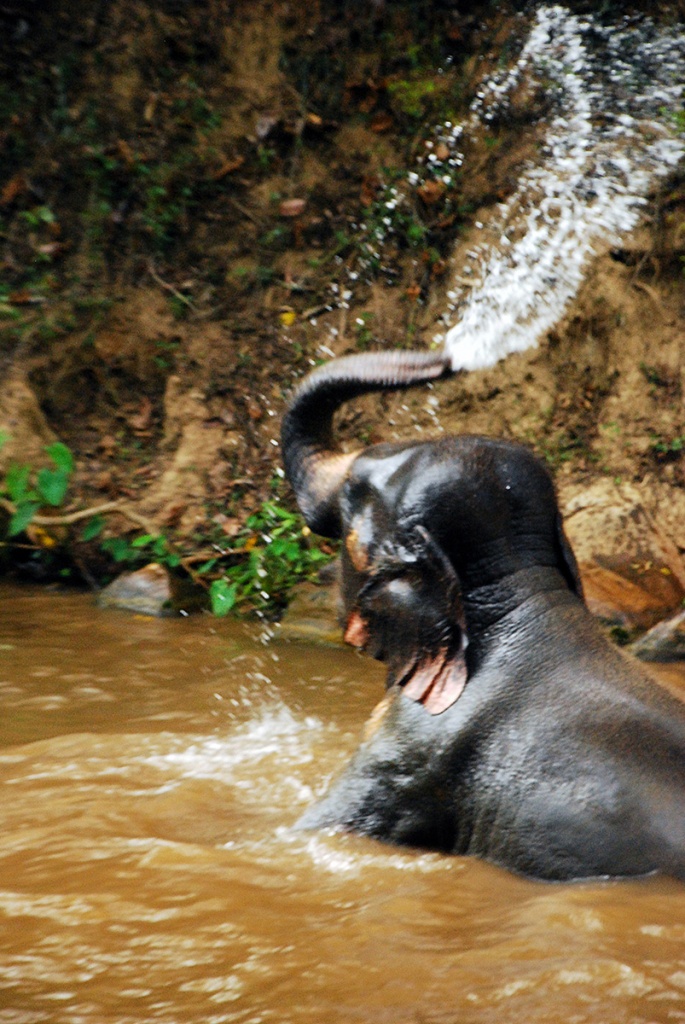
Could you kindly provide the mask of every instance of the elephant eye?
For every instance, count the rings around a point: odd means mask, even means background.
[[[413,579],[405,575],[401,576],[381,577],[376,576],[368,579],[359,591],[359,603],[367,614],[399,614],[406,609],[413,608],[421,592],[421,580]]]

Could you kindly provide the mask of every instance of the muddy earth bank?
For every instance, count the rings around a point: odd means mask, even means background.
[[[438,325],[454,266],[494,207],[507,199],[540,144],[538,125],[553,101],[542,83],[530,83],[514,96],[507,112],[472,139],[448,184],[428,187],[421,171],[438,145],[435,126],[462,122],[483,78],[516,59],[531,19],[527,6],[503,3],[311,4],[202,0],[193,4],[116,2],[2,6],[0,152],[1,338],[0,471],[18,463],[49,468],[44,448],[60,440],[75,456],[67,496],[47,513],[61,522],[40,525],[40,513],[2,547],[5,570],[100,583],[123,567],[150,560],[150,545],[131,546],[140,536],[164,539],[154,553],[207,589],[215,566],[199,579],[198,565],[241,557],[251,544],[246,519],[268,500],[289,511],[294,501],[280,475],[278,432],[287,392],[310,367],[331,356],[378,347],[428,348]],[[685,175],[673,172],[648,195],[640,226],[619,245],[596,252],[576,301],[536,348],[484,370],[458,375],[428,391],[364,400],[342,411],[339,428],[342,439],[370,441],[469,431],[518,439],[533,446],[551,468],[592,608],[626,640],[679,610],[685,594],[685,414],[683,406]],[[97,533],[89,538],[81,511],[103,508]],[[659,19],[682,25],[683,6],[660,5]],[[604,19],[632,18],[639,8],[607,4]],[[16,503],[3,487],[4,529]],[[386,217],[393,188],[400,194],[395,214]]]

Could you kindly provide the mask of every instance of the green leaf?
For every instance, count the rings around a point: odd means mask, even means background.
[[[45,450],[58,469],[69,475],[73,472],[74,466],[74,458],[72,452],[66,445],[61,442],[56,442],[51,445],[47,446]]]
[[[217,558],[212,558],[206,562],[201,565],[195,570],[197,574],[203,574],[212,570],[219,559]]]
[[[154,535],[150,534],[145,534],[133,539],[130,543],[132,548],[142,548],[147,546],[156,539]]]
[[[284,547],[283,554],[286,559],[291,562],[297,562],[301,560],[303,555],[300,545],[296,542],[291,541]]]
[[[39,507],[38,503],[30,502],[24,502],[20,504],[10,520],[7,531],[7,536],[12,537],[22,533],[32,520]]]
[[[169,551],[166,536],[160,535],[154,540],[153,549],[153,553],[156,557],[161,558],[165,557]]]
[[[12,501],[18,504],[24,500],[27,495],[28,489],[28,482],[31,469],[29,465],[22,465],[15,463],[11,463],[7,470],[5,482],[6,489]]]
[[[5,430],[0,430],[0,451],[10,438],[11,435]]]
[[[104,527],[105,521],[103,516],[95,515],[84,527],[81,533],[81,540],[85,542],[92,540],[99,536]]]
[[[128,560],[131,555],[131,548],[127,540],[119,537],[120,538],[110,538],[102,542],[102,548],[111,555],[115,562],[122,562]]]
[[[263,505],[263,509],[266,514],[274,518],[279,518],[285,521],[290,522],[294,521],[295,517],[292,513],[273,502],[266,501]]]
[[[57,506],[61,505],[65,498],[69,482],[69,474],[60,469],[51,470],[53,469],[44,468],[39,471],[37,475],[37,486],[40,496],[52,506]]]
[[[211,609],[214,615],[221,617],[227,615],[235,605],[237,596],[237,583],[229,583],[224,579],[213,580],[210,586],[210,595]]]

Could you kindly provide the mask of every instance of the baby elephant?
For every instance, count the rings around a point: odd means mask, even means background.
[[[442,355],[395,352],[346,357],[315,370],[297,390],[284,419],[282,437],[286,469],[309,527],[325,536],[341,538],[346,638],[388,665],[388,693],[361,747],[325,797],[302,816],[301,827],[343,827],[386,841],[483,858],[529,876],[552,880],[641,875],[659,871],[685,879],[685,707],[607,641],[585,606],[576,563],[563,531],[552,482],[544,466],[522,445],[475,436],[452,437],[427,442],[374,445],[348,455],[334,450],[331,434],[332,415],[342,402],[367,391],[409,386],[450,372]]]

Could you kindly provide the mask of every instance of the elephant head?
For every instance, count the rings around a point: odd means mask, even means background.
[[[575,561],[564,536],[551,480],[543,467],[523,445],[468,436],[414,443],[378,444],[346,454],[336,449],[332,435],[332,416],[341,403],[366,392],[406,387],[439,378],[451,372],[443,354],[371,353],[339,359],[312,372],[297,390],[283,419],[282,440],[285,468],[310,529],[329,537],[342,538],[342,587],[346,641],[365,649],[388,666],[388,686],[398,685],[435,715],[447,709],[460,696],[469,674],[469,665],[478,655],[478,632],[484,628],[481,598],[489,585],[496,588],[495,604],[507,597],[501,579],[539,567],[551,568],[579,595],[580,582]]]
[[[281,435],[283,456],[286,474],[292,485],[300,508],[309,527],[315,532],[330,537],[341,537],[339,491],[359,451],[344,454],[336,448],[332,433],[333,415],[341,404],[365,393],[407,387],[434,380],[451,372],[447,358],[441,353],[383,352],[361,354],[340,358],[318,368],[308,375],[292,397],[283,420]]]

